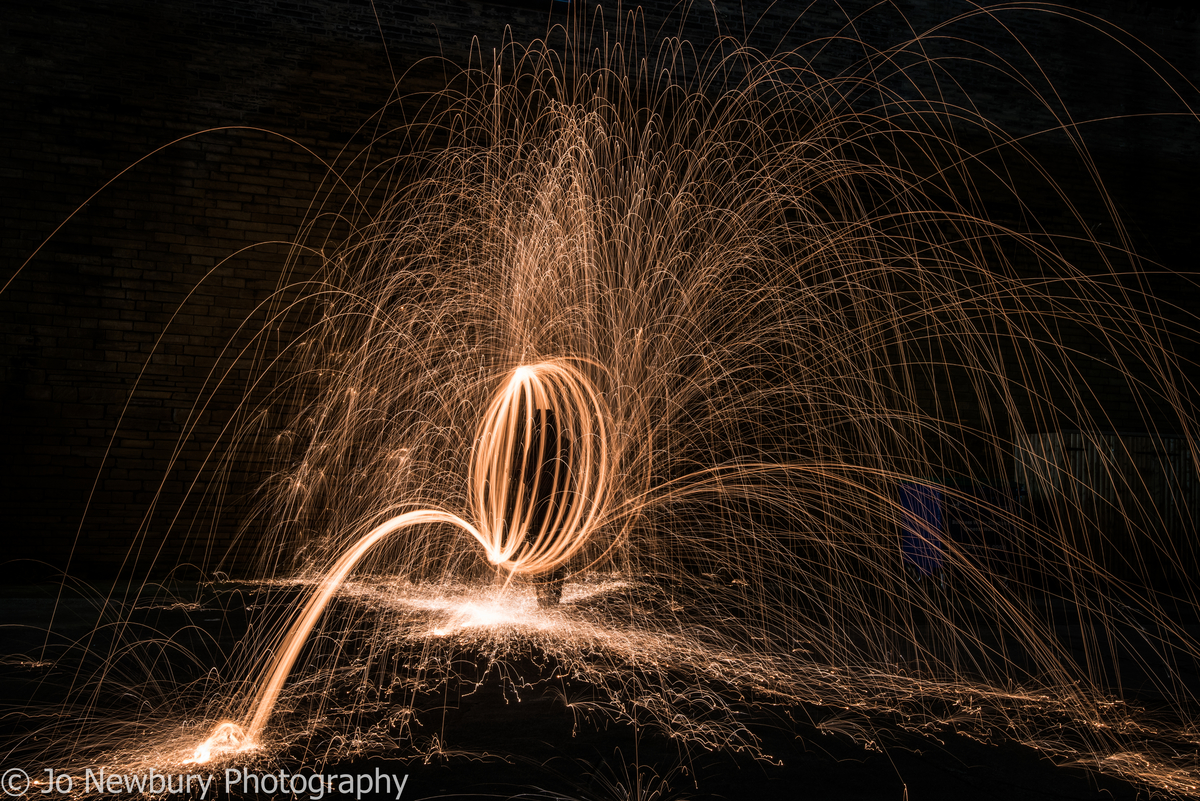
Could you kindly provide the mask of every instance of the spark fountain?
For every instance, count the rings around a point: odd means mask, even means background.
[[[451,513],[432,509],[413,510],[389,519],[354,543],[323,577],[287,633],[259,684],[253,714],[245,728],[226,720],[197,749],[192,761],[205,764],[215,753],[253,748],[304,643],[331,599],[363,556],[389,535],[411,526],[441,522],[451,524],[478,540],[490,562],[514,573],[540,573],[554,569],[579,552],[603,515],[606,484],[611,473],[602,402],[579,373],[566,364],[548,362],[516,368],[506,386],[490,404],[476,440],[476,456],[469,481],[479,528]],[[574,458],[564,461],[564,438],[576,432]]]
[[[241,414],[215,468],[267,450],[271,474],[244,526],[264,559],[254,580],[213,584],[267,599],[227,660],[142,722],[136,739],[87,749],[66,722],[46,730],[80,765],[245,762],[299,752],[316,762],[372,752],[436,757],[448,744],[417,735],[418,699],[459,680],[477,688],[496,675],[522,689],[546,683],[511,666],[531,662],[594,688],[597,700],[566,707],[663,731],[682,745],[769,756],[742,714],[747,705],[830,709],[820,726],[872,744],[870,715],[910,732],[1005,739],[1175,795],[1200,789],[1194,667],[1200,648],[1189,625],[1196,603],[1193,478],[1200,457],[1192,363],[1170,343],[1195,343],[1195,316],[1150,295],[1145,264],[1124,244],[986,216],[984,190],[1026,207],[1018,174],[1053,175],[982,112],[920,82],[893,91],[878,64],[934,66],[927,34],[895,46],[852,75],[822,77],[803,47],[769,56],[725,40],[706,57],[674,39],[650,59],[630,29],[591,31],[576,17],[556,45],[514,46],[459,73],[400,133],[409,154],[389,159],[346,207],[319,211],[359,222],[339,249],[320,249],[321,273],[273,298],[257,346],[279,329],[301,332],[249,381]],[[1128,472],[1095,371],[1142,422],[1169,479],[1162,504],[1145,501],[1151,470]],[[1002,483],[1016,474],[1039,505],[1024,510]],[[1097,457],[1085,477],[1065,453],[1069,439]],[[952,536],[947,522],[954,511],[978,525]],[[1082,220],[1073,197],[1056,192],[1064,217]],[[1079,352],[1104,353],[1098,368]]]

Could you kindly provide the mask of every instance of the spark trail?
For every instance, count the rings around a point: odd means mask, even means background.
[[[354,543],[322,577],[286,634],[258,684],[252,714],[245,726],[223,720],[197,749],[190,762],[204,763],[226,751],[238,752],[254,748],[305,641],[337,591],[360,560],[383,539],[410,526],[447,522],[473,537],[482,547],[489,561],[511,572],[542,573],[562,565],[583,547],[601,515],[610,468],[601,401],[578,372],[561,362],[519,366],[489,407],[480,427],[472,473],[473,507],[482,525],[478,528],[454,514],[438,510],[413,510],[387,520]],[[576,444],[572,460],[559,459],[567,436]],[[561,421],[561,427],[547,425],[549,418]],[[549,479],[548,493],[538,485]],[[540,501],[549,509],[537,509]]]
[[[934,32],[897,45],[855,73],[825,77],[811,67],[824,42],[769,55],[722,40],[710,62],[672,39],[651,59],[625,28],[601,45],[576,19],[561,45],[514,46],[462,72],[395,135],[406,145],[346,206],[320,210],[357,223],[337,251],[321,249],[321,270],[300,302],[281,289],[261,338],[289,323],[301,334],[251,378],[240,419],[254,421],[222,444],[224,465],[268,449],[272,473],[246,523],[265,557],[256,580],[302,587],[302,597],[239,644],[216,689],[199,704],[211,739],[197,751],[195,731],[171,733],[171,759],[213,759],[254,745],[266,755],[331,710],[334,683],[371,677],[418,695],[453,646],[476,647],[499,666],[509,654],[539,650],[604,690],[612,716],[645,721],[703,747],[755,748],[729,699],[745,688],[787,702],[892,712],[922,732],[961,725],[980,738],[993,732],[1173,793],[1196,792],[1196,690],[1186,677],[1200,647],[1175,610],[1197,611],[1194,506],[1181,478],[1158,507],[1147,500],[1150,470],[1127,471],[1111,435],[1117,408],[1141,422],[1165,469],[1200,464],[1192,364],[1170,344],[1196,342],[1196,317],[1131,287],[1126,274],[1148,277],[1137,253],[1096,239],[1070,194],[1053,186],[1071,230],[987,217],[983,186],[1026,210],[1018,174],[1055,175],[971,103],[952,103],[940,83],[893,89],[877,64],[917,64],[938,75]],[[916,486],[979,512],[978,486],[1006,483],[1021,467],[1032,492],[1054,487],[1035,514],[987,503],[1000,548],[953,540],[927,521],[915,529],[942,572],[904,557],[900,532],[914,530],[904,493]],[[1163,720],[1147,721],[1120,699],[1133,672],[1163,700]],[[981,46],[978,56],[1052,112],[1053,92],[1038,93],[1013,66]],[[534,609],[527,589],[566,572],[563,609]],[[1095,457],[1084,475],[1055,446],[1071,428]],[[402,731],[378,733],[374,747],[420,750]],[[338,708],[356,729],[367,705]],[[333,614],[340,631],[311,636]],[[1119,526],[1098,523],[1102,505]],[[1083,174],[1103,185],[1087,157]],[[347,668],[345,652],[369,654]]]

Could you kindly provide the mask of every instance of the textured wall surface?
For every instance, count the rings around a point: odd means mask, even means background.
[[[528,42],[569,17],[563,3],[526,0],[400,2],[355,0],[91,0],[18,4],[0,25],[0,201],[4,228],[0,238],[0,360],[5,557],[37,559],[72,572],[111,571],[137,544],[142,565],[202,559],[185,541],[225,550],[237,532],[238,511],[260,479],[251,452],[214,474],[215,444],[237,418],[243,383],[272,353],[272,338],[255,337],[320,259],[293,245],[333,249],[348,225],[316,211],[342,209],[348,201],[333,172],[356,176],[403,144],[385,138],[365,153],[375,113],[398,94],[437,87],[448,69],[438,56],[460,65],[511,40]],[[798,18],[788,3],[695,3],[683,17],[672,2],[600,7],[588,0],[582,25],[631,17],[649,43],[680,33],[711,59],[718,30],[770,51],[801,47],[818,73],[833,77],[871,63],[896,102],[938,86],[950,103],[971,103],[1010,135],[1032,135],[1070,120],[1107,182],[1099,194],[1068,135],[1057,133],[1028,140],[1040,160],[1064,166],[1057,178],[1101,237],[1107,214],[1098,198],[1109,197],[1141,254],[1177,270],[1195,270],[1200,142],[1179,93],[1200,76],[1198,13],[1181,3],[1097,2],[1069,15],[1011,9],[984,15],[955,0],[906,0],[856,18],[871,2],[817,3]],[[910,37],[927,30],[930,51],[942,54],[945,72],[878,58],[878,49]],[[1071,225],[1050,185],[1031,173],[1026,201],[1043,225]],[[1193,298],[1185,283],[1165,278],[1151,287],[1160,297],[1186,304]],[[1000,58],[1029,88],[1024,92],[994,66]],[[1008,199],[997,197],[994,214],[1019,216]],[[1097,388],[1115,379],[1097,367]],[[187,540],[189,526],[212,533]]]

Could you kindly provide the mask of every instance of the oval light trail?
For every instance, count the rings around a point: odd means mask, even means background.
[[[417,524],[450,523],[478,540],[489,561],[514,573],[538,574],[558,568],[584,547],[602,518],[611,474],[605,407],[599,395],[579,370],[559,360],[516,367],[506,384],[489,405],[480,424],[468,479],[471,505],[478,527],[454,514],[436,509],[413,510],[389,519],[366,534],[340,556],[315,587],[262,674],[246,725],[223,720],[186,762],[204,764],[216,755],[254,748],[296,660],[311,631],[339,587],[364,556],[393,533]]]

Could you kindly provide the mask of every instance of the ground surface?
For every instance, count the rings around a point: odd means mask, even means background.
[[[387,773],[408,776],[402,798],[462,798],[663,799],[676,798],[777,799],[1148,799],[1151,794],[1130,784],[1077,767],[1057,765],[1033,749],[1010,742],[984,742],[951,731],[926,737],[896,727],[885,716],[838,719],[827,707],[747,703],[741,712],[770,760],[724,750],[706,750],[663,735],[660,731],[587,710],[590,686],[567,676],[520,690],[509,678],[492,672],[479,685],[472,681],[452,682],[414,700],[418,722],[411,731],[416,739],[436,738],[442,753],[422,759],[386,754],[357,759],[340,756],[320,769],[327,773]],[[51,614],[57,607],[54,642],[82,641],[92,635],[96,602],[72,598],[58,600],[58,587],[9,585],[0,596],[0,701],[6,714],[0,720],[0,737],[36,732],[39,724],[26,713],[28,698],[38,696],[43,712],[56,687],[66,686],[70,666],[37,659]],[[157,630],[194,628],[216,644],[233,642],[244,630],[245,619],[203,610],[157,610],[152,624]],[[28,737],[21,748],[4,754],[3,769],[29,751]],[[315,758],[312,744],[306,744],[292,770]],[[519,663],[511,666],[518,676],[524,668]],[[528,673],[546,669],[530,664]]]

